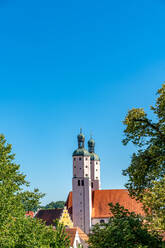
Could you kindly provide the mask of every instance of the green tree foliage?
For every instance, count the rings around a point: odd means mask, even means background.
[[[126,125],[126,129],[124,131],[125,135],[125,139],[123,140],[124,146],[131,142],[137,146],[138,151],[132,155],[131,165],[125,170],[124,169],[123,174],[129,177],[128,183],[125,185],[128,189],[131,196],[141,200],[143,203],[147,214],[149,214],[149,206],[150,208],[150,216],[149,221],[155,228],[160,229],[165,231],[163,223],[165,223],[164,219],[165,197],[165,193],[162,189],[162,185],[164,185],[165,169],[165,84],[163,84],[161,89],[158,90],[158,97],[155,106],[151,106],[151,109],[153,116],[152,120],[149,118],[142,108],[133,109],[129,111],[124,121],[124,125]]]
[[[22,199],[22,203],[24,207],[25,211],[32,211],[36,212],[40,205],[40,199],[46,195],[42,193],[40,193],[38,189],[34,189],[34,192],[26,191],[25,191],[22,193],[20,193]]]
[[[57,201],[55,202],[53,201],[51,202],[45,206],[40,207],[43,209],[51,209],[64,208],[65,204],[65,202],[63,201]]]
[[[161,180],[157,181],[153,181],[153,186],[150,190],[146,191],[144,195],[143,196],[143,203],[147,214],[146,218],[150,229],[158,230],[159,232],[163,232],[164,234],[165,226],[165,175]]]
[[[133,212],[129,212],[129,211],[118,204],[114,205],[111,203],[109,203],[111,213],[112,211],[113,217],[110,218],[108,223],[96,224],[92,230],[92,232],[89,236],[89,248],[98,248],[102,247],[107,248],[149,248],[151,247],[156,248],[162,247],[162,243],[161,239],[158,235],[150,233],[145,226],[141,217]]]
[[[39,204],[42,195],[36,188],[33,193],[28,191],[23,191],[23,187],[24,188],[30,184],[25,180],[25,175],[20,172],[20,166],[14,162],[14,154],[11,153],[12,147],[11,145],[7,143],[4,136],[0,134],[0,248],[38,248],[43,247],[41,248],[57,247],[55,245],[59,242],[60,238],[56,240],[58,231],[61,227],[58,224],[56,231],[51,227],[47,227],[37,219],[33,219],[29,217],[25,217],[25,210],[30,210],[34,208]],[[64,241],[65,237],[64,233],[61,233],[61,240],[63,240],[64,247],[70,247]]]
[[[52,242],[50,246],[52,248],[65,248],[70,246],[70,240],[68,236],[65,232],[65,228],[63,224],[60,224],[58,220],[55,220],[56,231],[55,234],[55,242]]]

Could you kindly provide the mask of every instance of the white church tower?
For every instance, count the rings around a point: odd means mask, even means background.
[[[100,182],[100,160],[99,156],[95,153],[95,141],[91,138],[88,142],[88,150],[90,154],[90,159],[91,175],[91,186],[92,190],[100,190],[100,185],[101,187]]]
[[[73,168],[72,191],[72,199],[73,203],[72,204],[73,208],[72,213],[73,219],[73,223],[75,227],[77,226],[81,228],[84,232],[88,234],[91,228],[92,206],[92,190],[100,189],[100,160],[98,156],[94,152],[95,143],[93,139],[90,139],[88,143],[88,151],[84,148],[85,138],[81,130],[80,133],[77,137],[78,139],[78,149],[73,152]]]
[[[91,180],[90,159],[90,155],[89,153],[84,147],[85,138],[81,131],[78,137],[78,148],[73,154],[73,172],[72,187],[73,197],[72,195],[73,203],[73,223],[75,227],[77,226],[81,228],[85,233],[89,233],[91,226],[91,214],[92,210],[91,193]]]

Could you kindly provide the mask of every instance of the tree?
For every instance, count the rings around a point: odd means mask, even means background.
[[[60,208],[64,208],[65,204],[65,202],[63,201],[57,201],[55,202],[53,201],[51,202],[45,206],[40,207],[43,209],[53,209]]]
[[[143,196],[143,203],[145,210],[147,214],[146,218],[150,229],[158,230],[160,232],[164,232],[165,228],[165,176],[159,181],[153,181],[153,186],[150,190],[146,191],[144,195]]]
[[[150,233],[147,229],[143,222],[142,217],[138,215],[133,212],[130,212],[126,209],[118,204],[114,205],[110,202],[110,210],[113,215],[114,216],[110,218],[108,223],[96,224],[92,230],[92,232],[89,236],[89,248],[98,248],[102,247],[107,248],[119,248],[117,247],[124,248],[147,248],[151,247],[156,248],[162,247],[162,243],[161,239],[158,235]]]
[[[165,192],[160,188],[164,185],[165,169],[165,84],[163,84],[161,89],[158,90],[158,97],[155,106],[151,106],[151,110],[153,114],[153,121],[149,118],[142,108],[133,109],[129,111],[124,121],[124,125],[126,125],[126,129],[124,130],[125,138],[122,144],[127,145],[130,141],[138,147],[138,151],[132,155],[131,165],[125,170],[123,171],[123,175],[130,177],[126,186],[128,189],[131,196],[137,199],[141,200],[144,205],[144,209],[150,218],[148,223],[153,224],[156,229],[160,229],[165,231],[163,223],[164,223],[164,212]]]
[[[12,146],[6,142],[5,136],[0,135],[0,248],[26,248],[31,247],[38,248],[40,247],[45,248],[49,248],[52,243],[57,244],[56,240],[58,231],[60,227],[59,225],[55,231],[52,227],[48,227],[38,219],[34,219],[29,217],[25,217],[25,212],[26,208],[30,209],[35,207],[39,204],[40,198],[42,195],[38,190],[34,190],[34,192],[24,191],[23,192],[23,188],[28,187],[29,183],[25,179],[25,175],[20,172],[20,166],[14,162],[14,154],[12,154]],[[64,239],[64,231],[61,235],[61,243],[65,244]],[[67,244],[65,247],[70,247]],[[59,243],[60,237],[58,241]]]
[[[55,225],[56,229],[55,236],[55,242],[53,241],[50,245],[51,248],[63,248],[70,247],[70,241],[69,237],[65,232],[65,228],[63,224],[59,223],[59,221],[57,220],[55,220]]]

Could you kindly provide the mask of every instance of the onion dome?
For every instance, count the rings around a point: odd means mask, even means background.
[[[100,161],[100,160],[99,156],[95,153],[95,143],[94,139],[91,138],[88,142],[88,150],[90,154],[90,159],[96,161]]]
[[[73,156],[90,156],[89,152],[85,149],[83,148],[79,148],[73,152]]]
[[[95,153],[91,153],[90,156],[91,161],[100,161],[100,160],[99,156]]]
[[[90,156],[89,152],[84,148],[85,138],[85,136],[83,134],[81,129],[80,128],[80,133],[77,137],[78,141],[78,149],[73,152],[73,156]]]
[[[88,148],[89,152],[92,152],[90,153],[94,152],[95,146],[95,141],[91,138],[88,142]]]

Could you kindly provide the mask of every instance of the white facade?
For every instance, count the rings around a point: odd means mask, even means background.
[[[73,168],[72,191],[72,195],[73,193],[72,199],[73,203],[72,204],[73,209],[72,212],[73,219],[73,223],[75,227],[79,227],[87,234],[89,233],[92,225],[91,220],[92,222],[92,190],[100,189],[100,163],[99,158],[94,152],[94,141],[88,141],[89,151],[85,150],[84,145],[85,139],[84,135],[80,133],[78,136],[78,148],[73,154]],[[90,145],[92,145],[92,151],[90,146]]]
[[[96,190],[100,189],[100,185],[101,187],[100,182],[100,161],[91,160],[90,165],[91,163],[91,182],[92,190]]]
[[[74,238],[73,246],[69,247],[72,248],[78,248],[79,247],[88,248],[88,244],[84,241],[86,240],[81,239],[81,236],[80,238],[79,234],[77,230]]]
[[[91,220],[92,224],[92,226],[93,226],[97,224],[104,223],[108,223],[109,219],[110,218],[92,218],[92,222]]]

